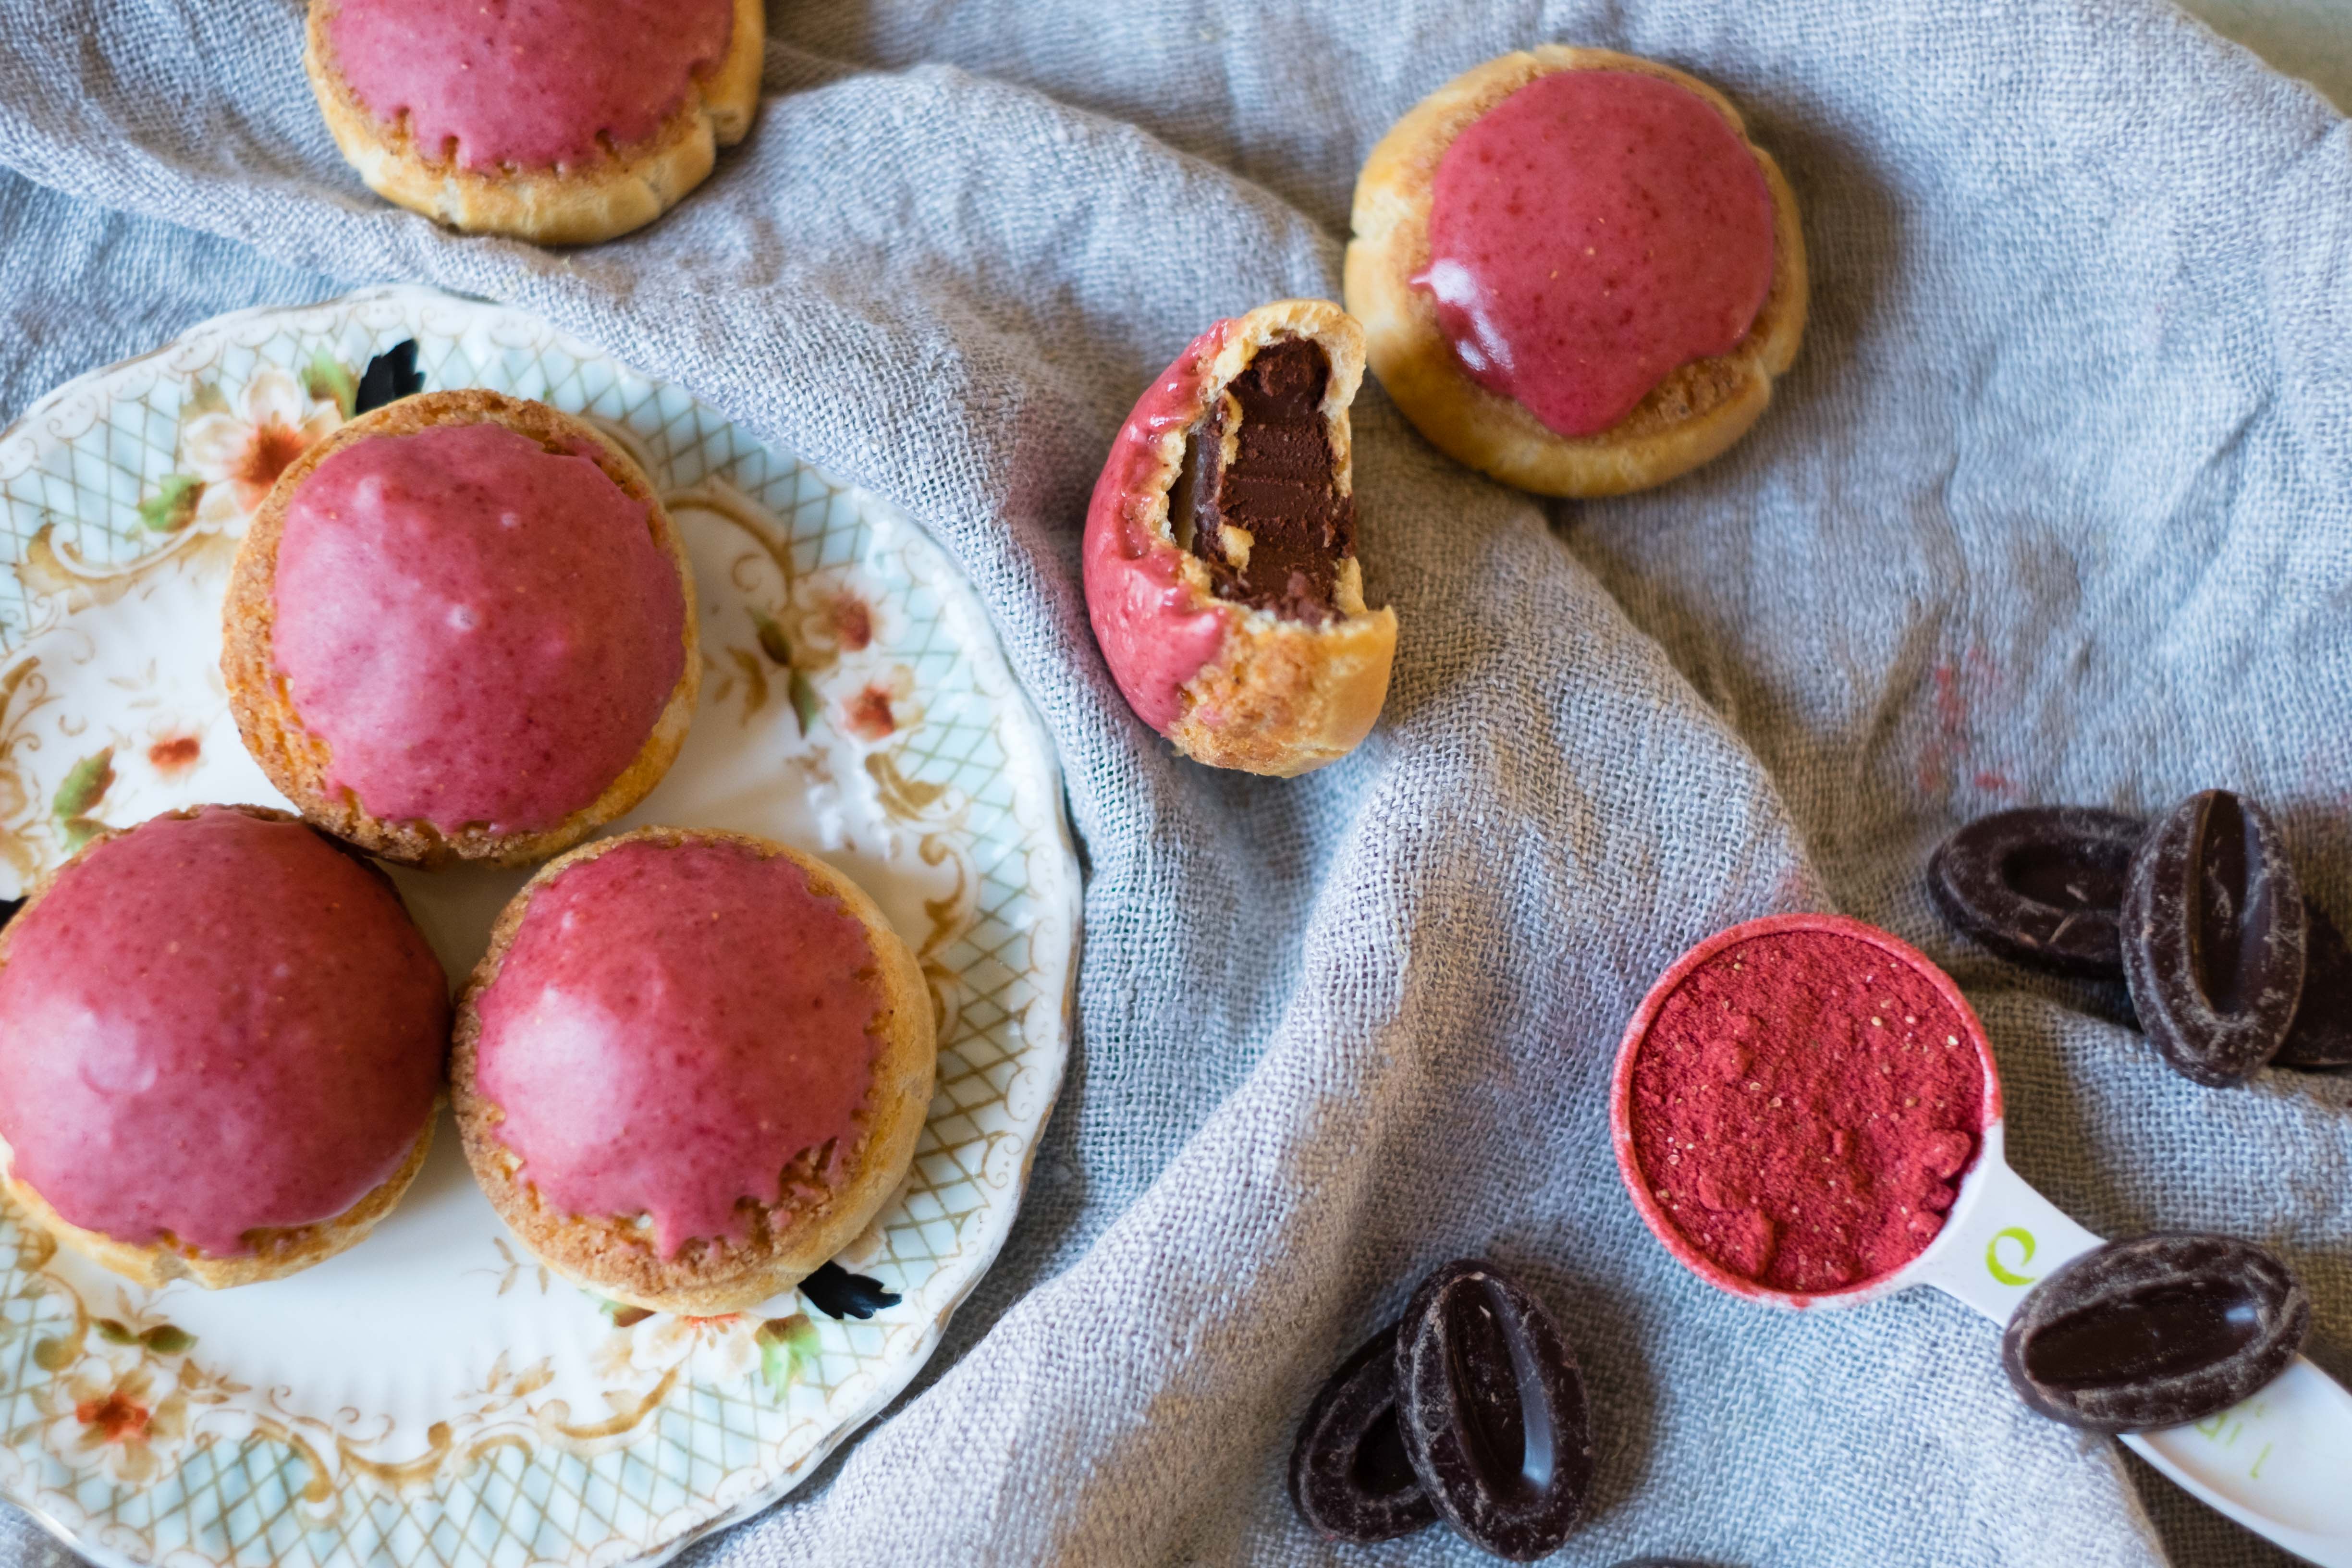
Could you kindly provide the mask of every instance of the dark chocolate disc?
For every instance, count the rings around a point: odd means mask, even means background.
[[[2001,1359],[2011,1382],[2030,1408],[2070,1425],[2113,1434],[2195,1422],[2229,1408],[2272,1382],[2294,1360],[2308,1332],[2312,1310],[2307,1295],[2285,1264],[2261,1247],[2231,1237],[2203,1234],[2161,1233],[2095,1248],[2049,1274],[2029,1293],[2004,1331]]]
[[[2047,972],[2094,978],[2123,978],[2116,920],[2133,856],[2147,827],[2141,818],[2090,807],[2033,806],[1996,813],[1963,826],[1938,847],[1929,864],[1929,889],[1939,910],[1957,929],[2003,957]]]
[[[2141,1027],[2169,1065],[2196,1081],[2216,1087],[2243,1082],[2278,1053],[2296,1014],[2304,984],[2308,924],[2298,879],[2276,827],[2263,808],[2226,790],[2193,795],[2148,832],[2134,859],[2124,901],[2121,927],[2126,975]]]
[[[1559,1548],[1580,1520],[1595,1462],[1587,1395],[1576,1359],[1541,1304],[1509,1277],[1481,1260],[1461,1260],[1438,1268],[1417,1289],[1400,1323],[1397,1345],[1397,1408],[1406,1454],[1425,1491],[1454,1529],[1481,1549],[1509,1561],[1533,1561]]]
[[[2305,899],[2307,927],[2305,976],[2296,1016],[2272,1065],[2307,1071],[2352,1067],[2352,953],[2334,922],[2315,902]]]
[[[1396,1410],[1394,1378],[1398,1326],[1392,1323],[1380,1331],[1344,1363],[1318,1394],[1300,1426],[1290,1462],[1288,1486],[1294,1507],[1306,1522],[1330,1539],[1358,1543],[1380,1542],[1423,1528],[1435,1521],[1438,1512],[1423,1489],[1403,1450]]]

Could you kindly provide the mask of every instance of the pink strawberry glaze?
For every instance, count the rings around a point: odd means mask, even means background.
[[[538,889],[494,983],[480,994],[476,1086],[506,1116],[497,1132],[546,1202],[566,1214],[593,1217],[651,1215],[659,1250],[671,1257],[690,1239],[742,1236],[741,1199],[777,1203],[782,1169],[803,1152],[849,1142],[879,1045],[869,1032],[884,999],[866,928],[835,902],[815,894],[795,863],[724,842],[663,846],[641,839],[572,866]]]
[[[1169,432],[1188,429],[1207,413],[1207,367],[1223,347],[1234,324],[1230,320],[1215,323],[1192,342],[1137,403],[1117,437],[1092,494],[1083,544],[1084,584],[1091,625],[1113,678],[1136,714],[1153,729],[1165,735],[1181,715],[1181,689],[1219,652],[1235,612],[1184,582],[1178,570],[1183,552],[1146,516],[1158,493],[1146,491],[1146,482],[1162,461],[1157,447]]]
[[[693,74],[719,61],[733,31],[731,0],[342,0],[325,26],[341,79],[360,102],[384,123],[408,114],[412,139],[422,154],[436,160],[454,140],[458,166],[547,168],[601,160],[600,136],[621,148],[649,140],[683,100]]]
[[[330,786],[351,789],[369,813],[389,821],[426,821],[446,831],[481,823],[501,831],[545,829],[590,804],[631,763],[655,726],[683,668],[685,602],[673,559],[655,540],[646,511],[584,455],[558,455],[505,427],[483,422],[362,440],[332,455],[301,483],[288,507],[276,574],[275,656],[302,723],[331,746]]]
[[[400,1168],[432,1110],[449,1034],[446,977],[391,887],[309,827],[211,807],[190,818],[157,818],[93,849],[12,924],[0,984],[0,1131],[13,1150],[14,1172],[72,1224],[134,1246],[171,1237],[216,1258],[247,1253],[247,1231],[312,1225],[341,1214]]]
[[[1570,69],[1539,76],[1465,128],[1439,161],[1429,222],[1430,266],[1412,281],[1434,296],[1439,324],[1465,373],[1486,388],[1523,404],[1551,430],[1570,437],[1598,433],[1623,419],[1668,374],[1685,363],[1730,352],[1746,334],[1771,287],[1775,246],[1771,196],[1755,156],[1714,107],[1685,87],[1643,73]]]

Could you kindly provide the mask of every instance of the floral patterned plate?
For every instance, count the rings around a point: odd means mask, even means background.
[[[0,1205],[0,1491],[98,1562],[247,1568],[499,1568],[529,1563],[604,1565],[660,1556],[780,1497],[908,1383],[1007,1235],[1067,1049],[1079,888],[1050,745],[1007,670],[982,605],[940,551],[890,508],[755,441],[712,410],[514,310],[413,289],[383,289],[316,307],[233,314],[50,395],[0,440],[0,897],[14,897],[96,830],[203,800],[282,804],[238,744],[217,668],[220,597],[247,513],[294,455],[347,418],[370,357],[413,338],[426,387],[490,386],[587,416],[638,456],[678,521],[698,574],[707,668],[696,724],[671,774],[628,820],[761,831],[821,853],[871,890],[921,958],[941,1026],[939,1088],[907,1187],[842,1260],[899,1298],[866,1320],[833,1320],[795,1296],[729,1318],[675,1318],[613,1308],[549,1276],[511,1241],[471,1182],[448,1127],[408,1198],[363,1246],[292,1279],[226,1292],[135,1289],[71,1256]],[[395,873],[453,974],[470,967],[520,872]]]

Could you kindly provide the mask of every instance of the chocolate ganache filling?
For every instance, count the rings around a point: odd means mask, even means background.
[[[1322,408],[1330,366],[1323,347],[1308,339],[1289,339],[1262,348],[1189,438],[1183,466],[1171,494],[1171,515],[1180,542],[1208,566],[1216,596],[1270,611],[1285,618],[1319,624],[1335,618],[1334,586],[1339,563],[1354,552],[1354,499],[1338,489],[1334,454]]]

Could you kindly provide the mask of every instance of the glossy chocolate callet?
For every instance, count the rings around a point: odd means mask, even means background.
[[[1464,1259],[1440,1267],[1419,1286],[1401,1322],[1397,1351],[1398,1410],[1406,1452],[1425,1491],[1454,1529],[1484,1551],[1514,1561],[1532,1561],[1559,1548],[1580,1521],[1594,1467],[1590,1410],[1580,1367],[1546,1310],[1518,1284],[1488,1263]]]
[[[1208,565],[1217,596],[1272,611],[1286,619],[1320,623],[1336,616],[1333,592],[1339,562],[1354,552],[1355,510],[1352,496],[1340,491],[1323,402],[1331,369],[1320,344],[1294,337],[1261,348],[1188,438],[1184,465],[1171,495],[1171,515],[1192,552]],[[1236,447],[1229,463],[1223,452],[1229,437]],[[1227,531],[1245,532],[1246,543]]]
[[[2116,923],[2133,856],[2147,827],[2141,818],[2095,808],[2033,806],[1996,813],[1966,825],[1940,845],[1929,862],[1929,888],[1939,910],[1961,932],[2011,961],[2047,972],[2121,980],[2124,970]]]
[[[2189,797],[2150,831],[2135,857],[2119,926],[2127,984],[2143,1030],[2168,1064],[2196,1081],[2218,1088],[2244,1081],[2277,1054],[2295,1016],[2303,991],[2308,922],[2297,877],[2276,826],[2261,807],[2227,791],[2207,791]]]
[[[2202,1421],[2253,1394],[2283,1373],[2299,1352],[2310,1329],[2312,1303],[2284,1262],[2261,1247],[2230,1237],[2192,1233],[2160,1233],[2095,1247],[2051,1272],[2031,1290],[2003,1331],[2002,1362],[2013,1386],[2031,1409],[2069,1425],[2112,1434]]]
[[[2224,1279],[2191,1279],[2150,1289],[2048,1323],[2024,1350],[2026,1368],[2039,1384],[2067,1390],[2103,1387],[2127,1376],[2175,1376],[2240,1352],[2260,1334],[2259,1315],[2242,1289]]]
[[[2305,899],[2307,927],[2305,980],[2294,1021],[2272,1065],[2303,1070],[2325,1070],[2352,1067],[2352,954],[2335,922],[2315,902]]]
[[[1397,1325],[1391,1323],[1357,1350],[1324,1384],[1300,1424],[1288,1470],[1288,1489],[1295,1508],[1304,1521],[1328,1538],[1357,1543],[1384,1542],[1435,1522],[1438,1510],[1423,1489],[1405,1452],[1396,1414],[1395,1382]]]

